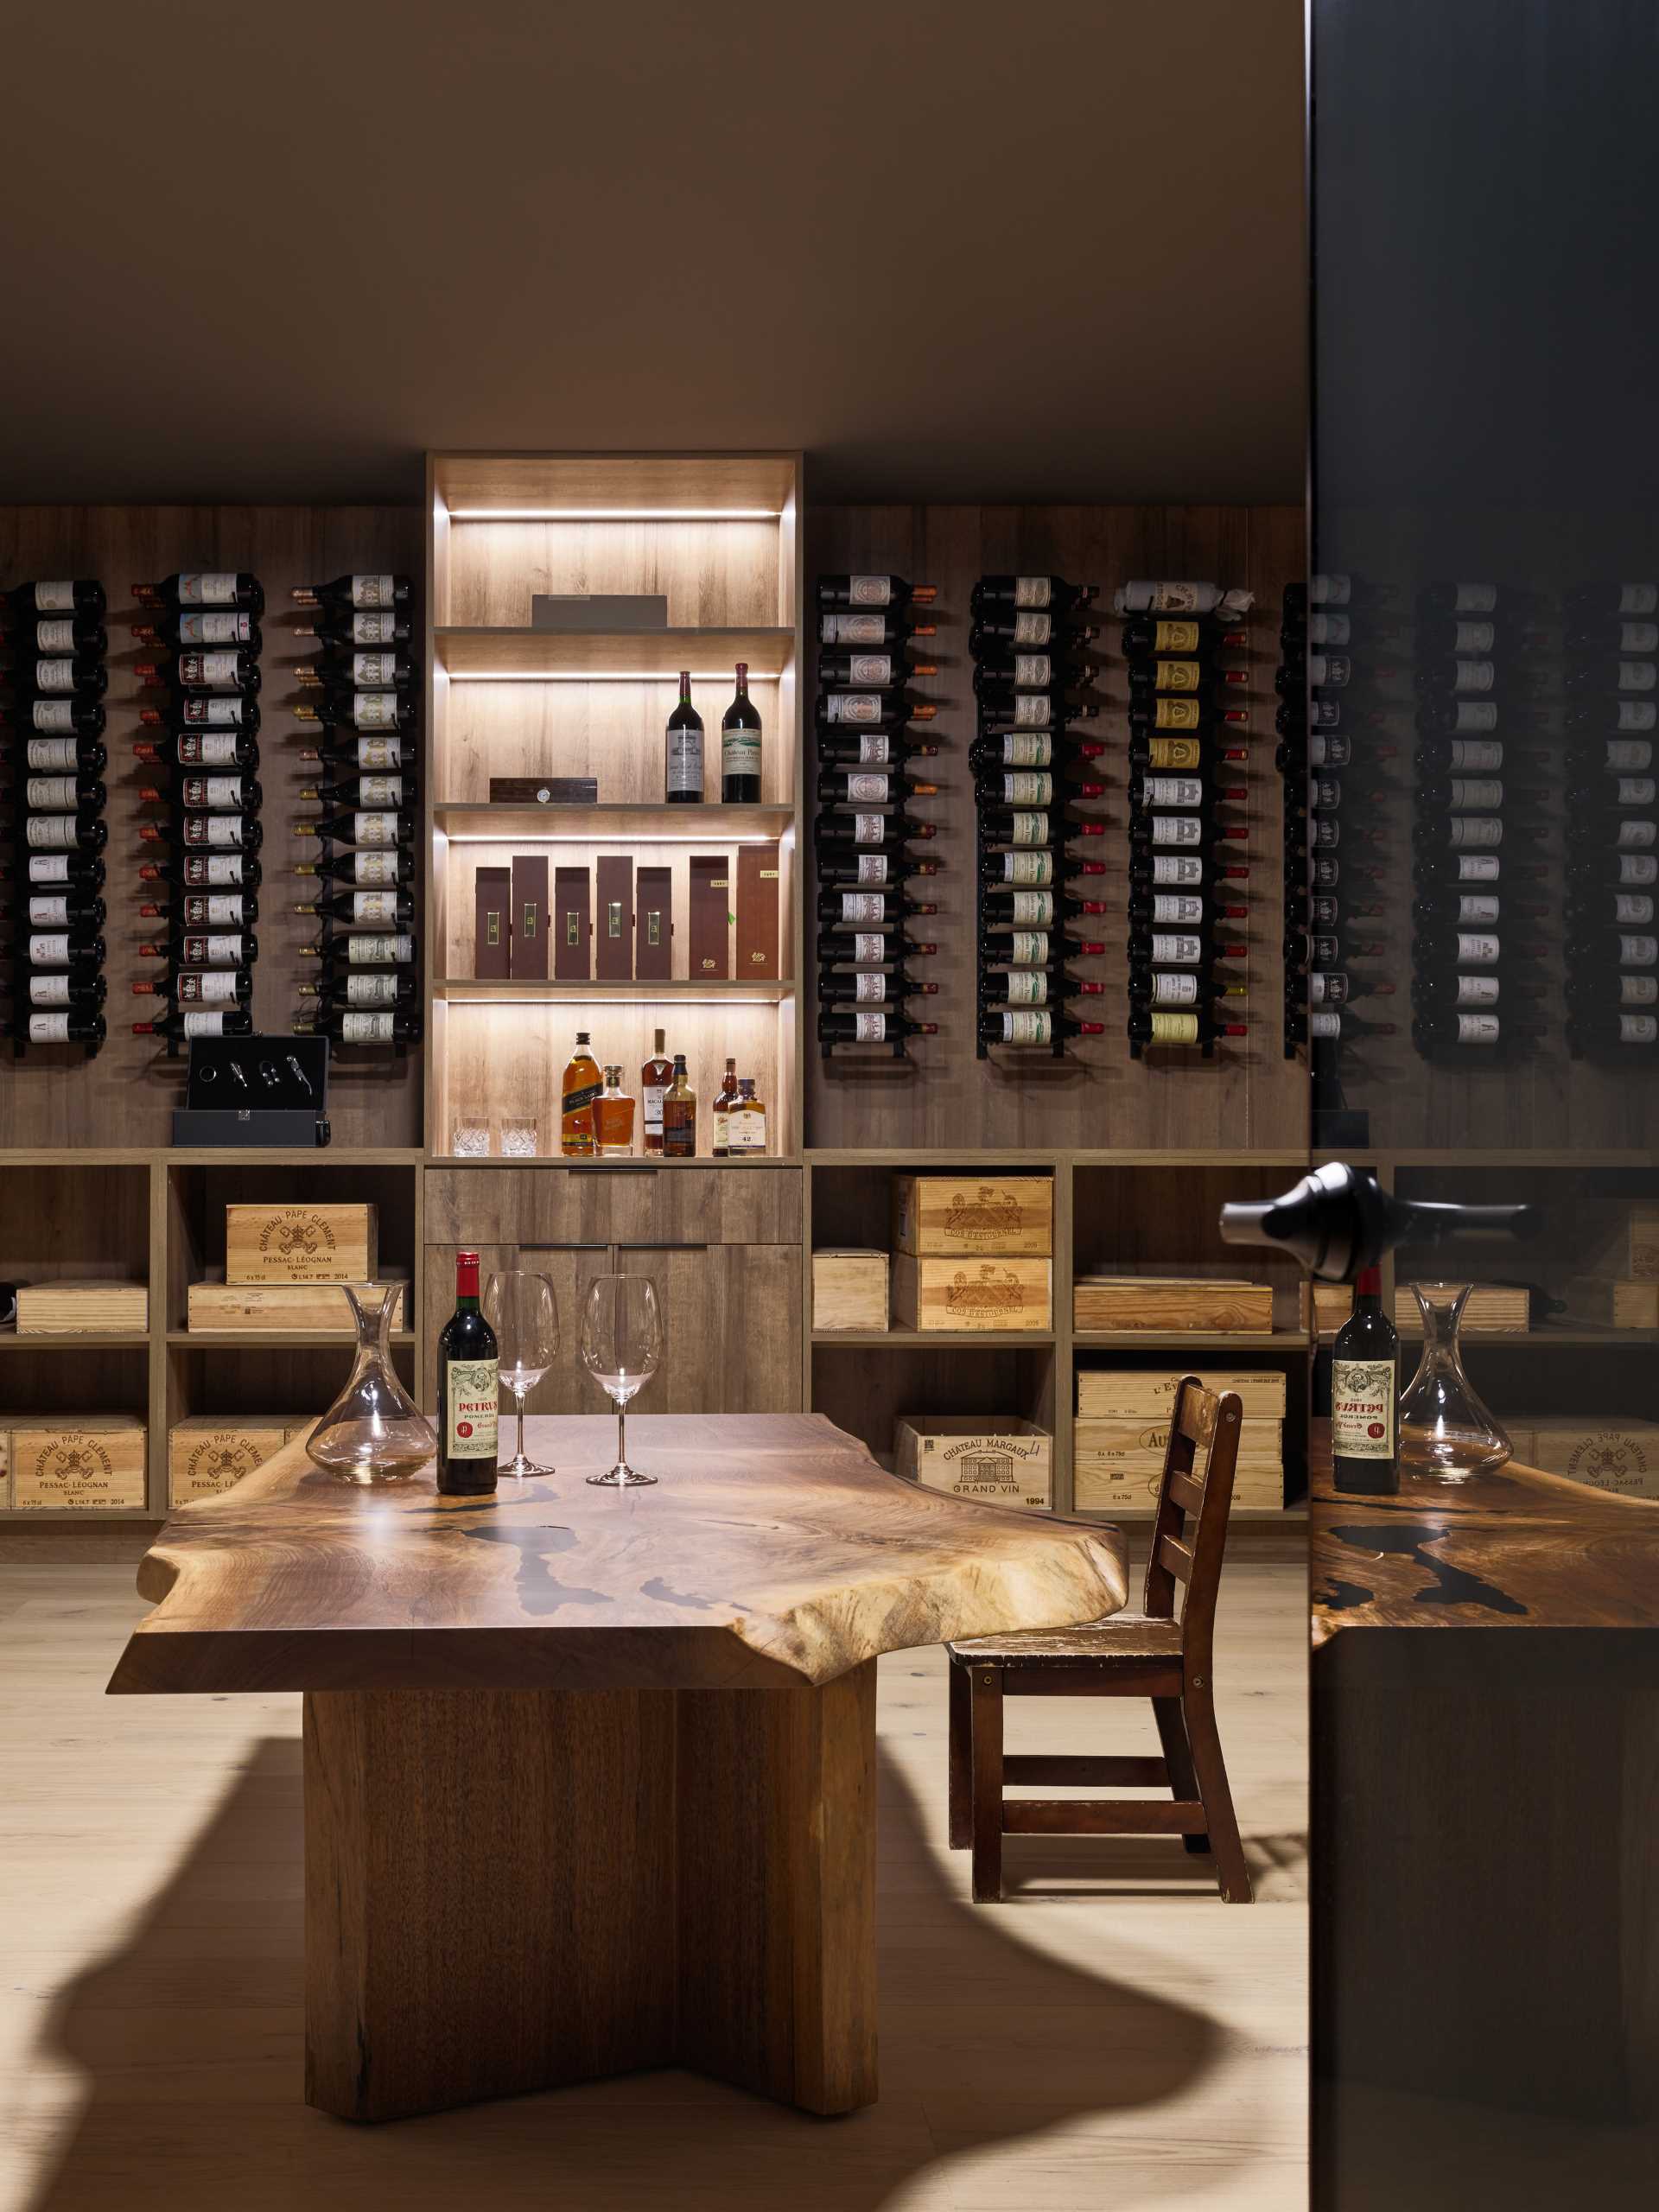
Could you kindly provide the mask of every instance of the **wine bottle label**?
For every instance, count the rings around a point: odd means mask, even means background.
[[[187,899],[185,905],[185,919],[191,925],[212,927],[218,925],[239,925],[243,919],[241,895],[216,895]]]
[[[1046,1011],[1010,1009],[1003,1011],[1001,1016],[1003,1042],[1016,1045],[1048,1045],[1052,1039],[1052,1016]]]
[[[892,603],[891,579],[886,575],[854,575],[849,578],[849,603],[855,607],[885,607]]]
[[[1051,727],[1053,720],[1052,698],[1046,693],[1016,693],[1014,702],[1013,719],[1017,728],[1044,728]]]
[[[1337,779],[1310,778],[1308,784],[1308,804],[1311,809],[1317,810],[1335,811],[1340,808],[1342,786]]]
[[[890,778],[886,772],[849,772],[846,775],[843,798],[846,803],[869,805],[884,805],[891,803]]]
[[[70,937],[64,933],[36,933],[28,938],[28,959],[30,966],[59,967],[67,965],[72,957]]]
[[[1158,770],[1175,770],[1196,768],[1202,763],[1202,747],[1198,741],[1192,739],[1154,738],[1148,744],[1148,759],[1150,766]]]
[[[223,1012],[193,1010],[184,1012],[181,1017],[181,1034],[187,1039],[200,1036],[217,1036],[224,1034],[226,1016]]]
[[[1047,576],[1015,576],[1014,602],[1017,609],[1046,609],[1051,607],[1052,597],[1051,581]]]
[[[878,814],[856,813],[853,817],[854,843],[860,845],[878,845],[884,842],[887,830],[887,817]]]
[[[1619,625],[1618,651],[1623,653],[1645,655],[1659,652],[1659,626],[1650,621],[1624,621]]]
[[[1619,1002],[1622,1006],[1659,1004],[1659,978],[1650,975],[1635,975],[1626,973],[1620,976]]]
[[[1451,779],[1450,807],[1452,810],[1490,812],[1503,805],[1503,784],[1497,779],[1458,777]]]
[[[1626,886],[1647,886],[1659,882],[1659,857],[1627,851],[1619,856],[1615,880],[1619,884]]]
[[[1459,897],[1457,920],[1460,926],[1489,926],[1496,925],[1499,920],[1501,902],[1498,897],[1492,894],[1464,894]]]
[[[1327,818],[1317,818],[1312,824],[1313,841],[1316,848],[1335,849],[1340,842],[1340,825],[1338,822]]]
[[[1308,1033],[1310,1039],[1319,1040],[1339,1039],[1342,1034],[1340,1013],[1332,1011],[1311,1013],[1308,1020]]]
[[[1624,967],[1650,967],[1659,962],[1659,937],[1648,934],[1623,933],[1618,938],[1618,963]]]
[[[354,692],[352,701],[352,717],[354,726],[359,729],[397,728],[398,721],[398,695],[393,691]]]
[[[178,598],[181,606],[233,607],[236,594],[236,577],[234,572],[203,572],[180,575],[178,580]]]
[[[1047,929],[1055,920],[1055,900],[1051,891],[1016,891],[1009,900],[1008,917],[1011,925]]]
[[[1158,894],[1154,897],[1152,920],[1155,925],[1200,925],[1205,918],[1205,902],[1202,898],[1179,894]]]
[[[1332,1452],[1337,1458],[1391,1461],[1395,1452],[1395,1421],[1396,1364],[1392,1359],[1361,1360],[1334,1358],[1332,1364]]]
[[[1001,760],[1004,767],[1029,770],[1045,770],[1051,766],[1052,757],[1052,739],[1046,734],[1010,734],[1004,736],[1001,741]]]
[[[1350,603],[1352,589],[1352,577],[1347,575],[1338,573],[1325,574],[1315,572],[1307,580],[1307,594],[1310,604],[1316,606],[1325,604],[1344,606]],[[1249,595],[1244,595],[1246,607],[1250,603]],[[1239,596],[1230,593],[1229,598]]]
[[[899,665],[892,654],[885,652],[855,654],[849,657],[849,680],[853,685],[881,688],[892,686],[899,680]]]
[[[184,734],[178,739],[176,751],[178,764],[182,766],[236,766],[236,748],[241,741],[232,734]]]
[[[35,628],[35,650],[42,655],[73,654],[77,649],[73,620],[54,620],[38,622]]]
[[[1457,978],[1457,988],[1453,1003],[1457,1007],[1489,1007],[1497,1004],[1500,994],[1500,981],[1495,976],[1459,973]]]
[[[1659,1040],[1659,1020],[1650,1015],[1621,1014],[1618,1018],[1618,1041],[1623,1044],[1651,1045]]]
[[[30,855],[28,863],[28,880],[32,883],[67,883],[70,880],[67,857],[61,853]]]
[[[349,974],[345,980],[343,997],[347,1006],[391,1006],[397,1004],[398,978],[395,974]]]
[[[41,1043],[68,1042],[70,1016],[66,1013],[35,1013],[29,1017],[29,1038],[31,1042]]]
[[[1201,644],[1201,629],[1197,620],[1158,620],[1154,626],[1153,651],[1155,655],[1198,653]],[[1345,641],[1334,639],[1330,642]]]
[[[1618,702],[1615,711],[1613,727],[1621,733],[1652,731],[1659,723],[1659,706],[1651,702],[1627,699]]]
[[[32,704],[30,725],[36,731],[72,732],[74,727],[73,702],[67,701],[36,699]]]
[[[726,1117],[726,1142],[728,1154],[747,1152],[764,1153],[766,1149],[766,1117],[764,1112],[753,1107],[731,1110]]]
[[[400,740],[397,738],[360,738],[356,741],[355,750],[356,765],[359,771],[391,771],[399,769],[403,764],[403,752]]]
[[[887,979],[883,974],[861,974],[855,977],[855,1002],[861,1005],[880,1004],[885,1001],[887,996]]]
[[[32,896],[29,901],[28,918],[31,927],[44,929],[56,928],[64,929],[69,925],[68,900],[67,895]]]
[[[241,884],[245,877],[240,853],[188,855],[184,862],[184,882],[193,886],[232,886]]]
[[[186,935],[182,940],[181,960],[184,964],[197,967],[237,967],[244,959],[244,939],[240,934],[218,934]]]
[[[869,692],[830,694],[822,702],[827,722],[855,725],[878,723],[884,716],[884,702],[880,694]]]
[[[1461,882],[1495,882],[1500,880],[1500,861],[1495,857],[1484,855],[1465,853],[1458,858],[1455,880]]]
[[[861,884],[886,885],[889,877],[889,857],[884,851],[872,854],[861,854],[858,858],[856,880]]]
[[[887,957],[888,940],[880,932],[861,932],[855,934],[852,956],[854,962],[858,964],[880,963]]]
[[[1047,933],[1038,931],[1016,931],[1012,933],[1007,958],[1012,965],[1029,966],[1045,963],[1050,957],[1051,939]]]
[[[189,697],[181,702],[181,718],[185,724],[198,728],[238,728],[245,725],[246,703],[240,696]]]
[[[499,1361],[495,1359],[445,1360],[442,1387],[445,1409],[444,1456],[449,1459],[497,1459],[499,1446]]]
[[[1198,997],[1198,982],[1197,976],[1188,974],[1160,971],[1153,976],[1151,1002],[1154,1007],[1197,1005]]]
[[[1616,849],[1641,849],[1652,847],[1659,841],[1659,826],[1651,819],[1626,819],[1619,821],[1614,842]]]
[[[74,602],[73,580],[36,582],[34,590],[35,606],[37,613],[73,612]]]
[[[29,815],[25,817],[25,842],[29,848],[67,851],[77,848],[81,841],[79,817],[73,815]]]
[[[1188,856],[1159,855],[1153,858],[1152,880],[1154,885],[1160,886],[1202,884],[1204,878],[1203,861]]]
[[[854,1036],[856,1042],[885,1042],[887,1035],[887,1014],[883,1012],[859,1012],[854,1015]]]
[[[187,777],[182,781],[182,802],[186,808],[221,810],[243,808],[243,779],[237,776]]]
[[[1053,857],[1051,852],[1007,853],[1003,855],[1002,881],[1027,886],[1049,886],[1054,881]]]
[[[1165,581],[1139,586],[1133,584],[1124,588],[1128,592],[1142,591],[1149,594],[1143,602],[1146,610],[1160,613],[1192,613],[1204,611],[1201,603],[1203,587],[1192,582]]]
[[[1015,846],[1044,846],[1050,842],[1050,822],[1047,814],[1019,810],[1012,815],[1007,841]]]
[[[1497,935],[1487,932],[1459,931],[1455,933],[1453,963],[1460,966],[1495,965],[1501,957],[1501,940]]]
[[[397,671],[397,654],[369,652],[354,652],[352,658],[350,680],[353,688],[365,690],[379,690],[395,687]]]
[[[415,958],[415,938],[410,933],[353,935],[345,940],[348,964],[360,966],[404,966],[411,964]]]
[[[181,645],[215,647],[246,646],[251,644],[254,626],[251,615],[240,612],[210,612],[181,613],[178,618],[177,641]]]
[[[1162,659],[1155,663],[1155,689],[1166,693],[1195,694],[1201,690],[1203,683],[1203,665],[1198,660],[1187,658]]]
[[[1494,689],[1497,680],[1496,664],[1488,658],[1457,659],[1453,664],[1453,691],[1457,694],[1487,694]]]
[[[664,1105],[666,1084],[642,1084],[642,1100],[645,1129],[647,1135],[661,1135],[664,1124]]]
[[[1620,586],[1617,612],[1621,614],[1649,614],[1659,610],[1659,585],[1649,583],[1624,583]]]
[[[1325,1005],[1339,1006],[1347,1002],[1350,994],[1347,976],[1344,974],[1313,971],[1307,977],[1309,1005],[1315,1007]]]
[[[721,727],[721,770],[723,778],[759,778],[761,772],[761,733],[760,728],[733,725]]]
[[[1495,741],[1472,741],[1454,739],[1450,745],[1450,766],[1454,774],[1471,772],[1486,772],[1498,771],[1503,766],[1503,747],[1502,742]]]
[[[859,762],[861,766],[885,766],[891,758],[891,740],[886,733],[861,734],[859,740]]]
[[[1040,1006],[1046,1003],[1048,994],[1046,975],[1039,970],[1014,970],[998,980],[1000,994],[1011,1006]]]
[[[348,1012],[341,1015],[341,1042],[348,1044],[372,1044],[395,1042],[395,1016],[388,1012]]]
[[[880,923],[886,919],[886,901],[882,894],[844,892],[841,894],[840,918],[842,924]],[[863,944],[866,940],[861,937],[859,943]]]
[[[75,664],[73,659],[40,658],[35,662],[35,688],[41,693],[71,693],[75,688]]]
[[[1014,657],[1013,681],[1014,689],[1044,689],[1055,681],[1053,658],[1047,653],[1017,652]]]
[[[395,577],[390,574],[353,574],[350,582],[350,597],[353,609],[391,608],[395,603]]]
[[[1659,798],[1659,783],[1650,777],[1624,775],[1617,778],[1615,804],[1621,807],[1653,806]]]
[[[27,779],[25,787],[26,804],[29,808],[47,810],[73,810],[80,803],[76,777],[71,776],[35,776]]]
[[[1497,709],[1495,703],[1463,700],[1455,704],[1452,728],[1454,733],[1490,732],[1497,728]]]
[[[1455,588],[1453,613],[1491,613],[1496,610],[1497,596],[1497,585],[1484,583],[1458,583]]]
[[[1456,1042],[1459,1045],[1493,1046],[1500,1040],[1500,1019],[1497,1014],[1487,1013],[1460,1013],[1456,1017]]]
[[[1203,939],[1196,934],[1158,932],[1152,935],[1150,957],[1153,966],[1198,966],[1204,958]]]
[[[1466,816],[1452,815],[1446,820],[1446,826],[1448,842],[1452,848],[1495,848],[1502,844],[1503,827],[1502,818],[1490,816]]]
[[[1306,661],[1309,683],[1315,688],[1325,686],[1344,687],[1351,679],[1352,665],[1351,659],[1345,656],[1310,653]]]
[[[175,661],[178,681],[184,686],[212,691],[239,691],[241,688],[240,656],[235,652],[181,652]]]
[[[1204,823],[1197,815],[1157,815],[1151,817],[1152,842],[1155,845],[1173,846],[1201,844],[1204,841]]]
[[[1340,728],[1342,711],[1341,701],[1327,698],[1315,698],[1309,704],[1310,725],[1315,730],[1335,730]]]
[[[397,840],[397,817],[395,812],[354,810],[351,817],[350,840],[354,845],[383,847],[395,845]]]
[[[1452,650],[1455,655],[1491,655],[1496,645],[1496,626],[1491,620],[1459,620],[1454,625],[1454,636]]]
[[[180,974],[176,980],[176,996],[180,1003],[217,1004],[233,1004],[237,1002],[237,977],[234,973],[204,970]]]
[[[1020,771],[1004,774],[1001,779],[1001,803],[1013,807],[1047,806],[1053,802],[1053,780],[1050,774],[1039,771]]]
[[[820,627],[821,642],[827,645],[880,645],[885,641],[886,619],[880,615],[849,613],[842,613],[822,617]]]
[[[1155,1044],[1194,1045],[1200,1043],[1198,1017],[1192,1013],[1154,1013],[1150,1016],[1150,1041]]]
[[[700,797],[702,785],[702,732],[696,729],[671,727],[666,733],[665,790],[669,795],[686,791]]]
[[[205,847],[240,847],[243,841],[244,821],[240,814],[187,814],[183,819],[183,839],[187,846]]]
[[[1609,773],[1642,772],[1653,766],[1653,747],[1650,741],[1637,740],[1610,740],[1605,742],[1603,766]]]
[[[1143,806],[1192,808],[1202,805],[1205,795],[1202,779],[1164,775],[1150,775],[1142,779],[1140,792],[1140,802]]]
[[[1614,690],[1622,692],[1644,692],[1652,690],[1659,678],[1659,664],[1650,660],[1621,660],[1618,663]]]
[[[1202,702],[1195,699],[1163,696],[1155,700],[1153,718],[1153,728],[1160,730],[1188,730],[1200,728],[1203,719]]]
[[[1016,647],[1046,647],[1051,644],[1052,638],[1052,617],[1047,611],[1020,610],[1014,614],[1012,641]]]

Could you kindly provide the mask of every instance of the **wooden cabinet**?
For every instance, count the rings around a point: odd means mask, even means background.
[[[665,1344],[663,1367],[641,1402],[644,1411],[759,1413],[798,1410],[801,1405],[802,1267],[798,1246],[676,1246],[634,1243],[616,1249],[617,1272],[650,1275],[656,1282],[664,1309]]]
[[[432,1243],[588,1244],[656,1241],[664,1243],[800,1243],[802,1219],[801,1173],[793,1167],[676,1167],[603,1163],[571,1168],[443,1168],[429,1171],[425,1179],[426,1236]]]

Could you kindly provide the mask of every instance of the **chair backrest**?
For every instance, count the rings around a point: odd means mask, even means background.
[[[1190,1374],[1177,1387],[1147,1570],[1143,1610],[1149,1618],[1173,1618],[1176,1585],[1185,1586],[1181,1619],[1183,1647],[1190,1665],[1195,1656],[1208,1661],[1241,1433],[1242,1402],[1236,1393],[1210,1393]]]

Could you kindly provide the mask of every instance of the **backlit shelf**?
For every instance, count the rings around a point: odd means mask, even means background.
[[[678,628],[645,632],[556,632],[528,628],[442,626],[434,632],[437,663],[453,679],[487,681],[671,681],[685,668],[696,682],[730,681],[736,662],[746,662],[751,680],[773,681],[784,672],[794,652],[795,632],[784,627]]]
[[[434,994],[454,1003],[582,1000],[631,1003],[673,999],[699,1002],[780,1003],[795,995],[793,982],[742,979],[679,978],[660,980],[446,977],[433,982]]]
[[[789,805],[671,805],[656,802],[600,804],[593,805],[529,805],[468,802],[439,802],[434,808],[434,823],[454,841],[480,842],[665,842],[699,847],[745,842],[775,842],[794,825],[794,809]]]

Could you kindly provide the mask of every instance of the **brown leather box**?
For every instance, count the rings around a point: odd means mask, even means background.
[[[729,854],[691,855],[690,861],[689,971],[690,978],[730,980],[730,960],[732,887]]]
[[[779,976],[779,908],[780,865],[779,847],[775,843],[743,845],[738,848],[735,912],[736,970],[737,977],[776,981]]]
[[[595,863],[597,904],[594,938],[594,968],[597,977],[610,980],[630,979],[633,973],[633,862],[630,855],[600,855]]]
[[[636,936],[634,974],[639,980],[662,980],[672,977],[672,871],[669,867],[639,867],[635,893]]]
[[[549,863],[546,855],[514,855],[512,863],[512,922],[511,973],[516,978],[545,978],[548,975],[548,905]]]
[[[474,975],[485,979],[507,978],[512,971],[509,917],[511,873],[507,868],[480,867],[475,873],[475,942]]]
[[[592,978],[591,876],[588,868],[560,867],[554,871],[553,970],[555,978],[570,980]]]

